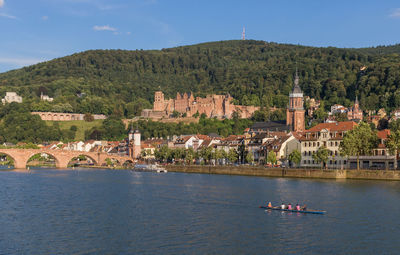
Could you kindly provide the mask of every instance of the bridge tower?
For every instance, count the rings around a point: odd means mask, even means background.
[[[133,155],[132,153],[133,158],[139,158],[141,154],[141,134],[138,128],[134,131],[133,138]]]

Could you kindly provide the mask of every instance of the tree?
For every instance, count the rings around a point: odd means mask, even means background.
[[[340,153],[345,156],[357,156],[357,168],[359,171],[359,156],[364,155],[369,155],[372,153],[372,149],[376,147],[378,143],[378,138],[376,132],[372,131],[370,126],[367,123],[361,122],[358,126],[351,130],[346,133],[340,146]]]
[[[313,153],[312,157],[317,163],[321,163],[321,170],[323,167],[323,165],[325,165],[327,169],[327,163],[330,151],[324,146],[322,146],[318,148],[318,150],[314,153]]]
[[[327,117],[328,117],[328,113],[326,112],[324,108],[324,104],[323,101],[321,101],[320,106],[317,110],[314,111],[313,115],[316,120],[320,123],[324,122]]]
[[[400,130],[397,130],[393,132],[388,136],[387,142],[386,140],[386,145],[389,149],[390,153],[394,154],[396,156],[395,165],[395,169],[397,169],[397,157],[398,153],[400,150]]]
[[[228,153],[228,160],[229,160],[231,164],[237,162],[238,160],[238,154],[236,150],[232,148],[231,148]]]
[[[347,113],[345,112],[343,113],[339,112],[334,114],[335,120],[339,122],[348,121]]]
[[[124,138],[126,134],[125,126],[121,119],[120,119],[110,116],[110,117],[104,120],[101,127],[104,130],[103,137],[104,138],[108,140],[113,140],[115,141],[120,140]]]
[[[378,124],[377,129],[380,130],[388,129],[389,125],[389,123],[387,119],[385,118],[383,118],[379,120]]]
[[[400,119],[396,119],[398,120],[392,121],[389,123],[389,127],[391,131],[392,132],[396,132],[394,131],[400,130]]]
[[[301,154],[298,150],[294,150],[289,154],[288,158],[290,162],[295,164],[298,165],[300,164],[301,160]]]
[[[174,158],[175,162],[179,162],[181,160],[185,158],[185,153],[186,155],[184,148],[176,148],[171,151],[172,157]]]
[[[178,111],[174,110],[171,116],[174,118],[178,118],[180,115],[180,113]]]
[[[190,148],[186,150],[185,153],[185,159],[189,165],[193,162],[193,160],[195,157],[195,153],[193,148]]]
[[[212,148],[210,147],[205,147],[201,148],[199,152],[199,156],[208,163],[210,163],[210,159],[211,161],[213,154],[212,156],[213,152],[212,154]]]
[[[250,164],[252,164],[254,160],[253,154],[251,152],[247,152],[247,154],[245,158],[246,158],[246,162]]]
[[[275,152],[272,150],[270,150],[267,155],[267,163],[271,163],[272,165],[276,164],[277,161]]]
[[[147,150],[141,150],[140,156],[142,157],[140,158],[146,158],[147,154]]]
[[[85,118],[83,119],[87,122],[91,122],[94,121],[94,116],[93,115],[89,113],[85,113],[83,118]]]
[[[252,117],[252,120],[258,122],[264,122],[269,120],[270,118],[270,113],[269,108],[265,107],[267,108],[263,108],[265,109],[255,111]]]
[[[171,153],[171,151],[168,147],[167,145],[163,145],[160,149],[155,150],[155,157],[157,161],[163,162],[168,159]]]

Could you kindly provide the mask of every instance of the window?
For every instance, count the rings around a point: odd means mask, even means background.
[[[338,142],[336,140],[335,145],[336,146],[338,146]]]
[[[306,160],[305,161],[304,159],[303,164],[306,164]]]

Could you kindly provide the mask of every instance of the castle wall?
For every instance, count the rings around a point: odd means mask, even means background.
[[[70,113],[64,113],[46,112],[31,112],[32,115],[38,115],[40,116],[42,120],[51,121],[65,121],[80,120],[84,120],[84,114]],[[93,116],[95,120],[104,119],[108,118],[104,115],[100,114],[94,114],[91,116]]]
[[[220,118],[225,117],[230,118],[235,111],[240,112],[242,118],[250,118],[259,107],[234,105],[230,103],[233,98],[229,96],[221,95],[208,95],[204,98],[198,97],[194,98],[192,93],[186,93],[182,94],[178,93],[175,99],[164,100],[164,95],[160,90],[155,93],[155,99],[152,112],[151,110],[147,110],[142,113],[142,117],[153,117],[170,116],[175,110],[181,113],[185,113],[189,116],[192,116],[198,112],[200,115],[205,114],[209,117],[216,117]]]

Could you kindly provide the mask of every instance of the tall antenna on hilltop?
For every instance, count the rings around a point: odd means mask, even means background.
[[[242,36],[242,40],[245,40],[245,26],[243,26]]]

